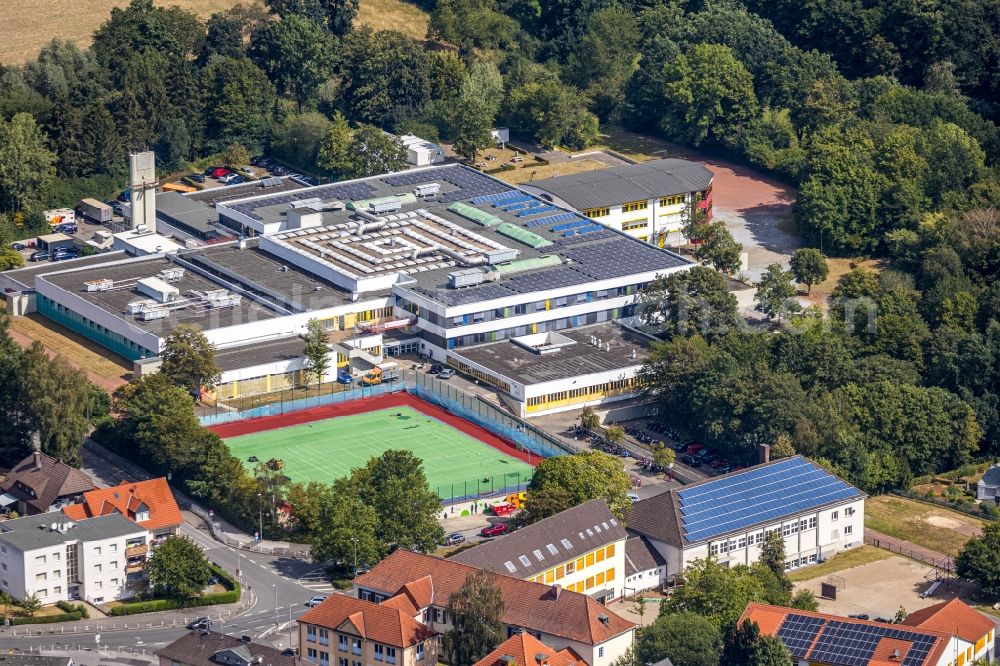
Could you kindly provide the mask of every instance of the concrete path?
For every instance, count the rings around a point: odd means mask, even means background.
[[[942,566],[950,560],[950,556],[914,543],[893,537],[876,531],[865,527],[865,543],[929,564]]]

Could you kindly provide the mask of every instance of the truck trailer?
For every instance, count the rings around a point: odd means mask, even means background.
[[[112,222],[113,218],[113,209],[107,204],[91,198],[85,198],[80,201],[77,208],[82,216],[95,223],[102,224],[108,224]]]

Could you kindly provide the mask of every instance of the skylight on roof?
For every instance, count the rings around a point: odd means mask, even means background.
[[[595,525],[593,529],[598,533],[601,533],[602,530],[600,526],[599,525]]]
[[[581,540],[585,539],[583,532],[579,532],[578,535]]]
[[[531,566],[531,562],[527,556],[523,555],[521,555],[518,559],[524,566],[529,567]]]
[[[552,544],[547,544],[546,548],[547,548],[550,553],[550,554],[555,555],[554,556],[558,554],[558,551],[556,547]]]
[[[587,535],[590,536],[594,536],[594,533],[592,529],[588,528],[586,530]]]
[[[544,556],[541,551],[542,550],[536,549],[533,552],[534,556],[539,560],[537,561],[544,561]]]
[[[564,547],[568,549],[572,549],[572,543],[568,540],[564,538],[565,539],[561,539],[561,543]],[[582,534],[581,537],[582,539]]]
[[[609,524],[606,522],[602,522],[602,527],[603,525],[604,529],[610,529]]]
[[[516,568],[514,564],[510,561],[506,561],[504,564],[507,569],[510,573],[514,573],[516,572]]]
[[[610,521],[611,524],[617,526],[618,524],[617,520],[613,518]]]

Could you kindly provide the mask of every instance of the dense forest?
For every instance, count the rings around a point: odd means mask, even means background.
[[[879,258],[881,271],[854,270],[842,280],[829,318],[810,311],[796,316],[775,336],[754,336],[736,327],[671,330],[650,370],[656,390],[686,427],[732,449],[785,437],[796,449],[827,460],[866,489],[903,485],[910,476],[962,464],[1000,449],[1000,171],[1000,0],[812,0],[807,2],[748,0],[419,0],[431,17],[426,41],[354,26],[358,0],[280,0],[237,5],[204,21],[183,10],[135,0],[98,28],[87,50],[54,40],[31,63],[0,68],[0,236],[10,237],[48,206],[73,204],[81,196],[109,196],[122,186],[125,152],[153,147],[165,171],[239,147],[254,153],[268,151],[300,167],[335,178],[365,175],[386,164],[370,157],[392,152],[379,129],[451,141],[464,158],[489,144],[489,127],[506,124],[522,140],[577,150],[598,141],[601,128],[622,127],[727,156],[784,179],[798,188],[794,219],[804,240],[830,254]],[[728,305],[711,276],[684,283],[716,323],[729,321]]]

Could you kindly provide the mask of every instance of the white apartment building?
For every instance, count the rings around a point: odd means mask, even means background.
[[[117,513],[72,522],[58,512],[27,517],[0,523],[0,588],[19,601],[34,594],[43,604],[52,604],[62,600],[80,599],[97,604],[132,596],[128,586],[132,581],[126,571],[126,556],[130,548],[147,546],[148,533],[144,528]]]
[[[777,532],[784,536],[787,571],[817,563],[841,551],[864,544],[864,493],[802,456],[793,456],[683,487],[633,504],[626,516],[628,531],[645,537],[666,561],[665,577],[668,581],[679,575],[693,561],[710,557],[730,565],[754,563],[758,558],[766,533]]]
[[[625,546],[627,535],[624,525],[612,514],[603,500],[595,499],[571,508],[494,540],[482,543],[449,559],[471,566],[548,585],[558,585],[567,590],[583,593],[606,605],[624,595],[626,569]]]
[[[682,232],[687,213],[693,205],[706,211],[708,220],[712,219],[712,172],[702,164],[686,160],[670,158],[625,165],[534,181],[519,186],[524,190],[565,207],[574,208],[595,222],[660,247],[676,247],[686,242]]]

